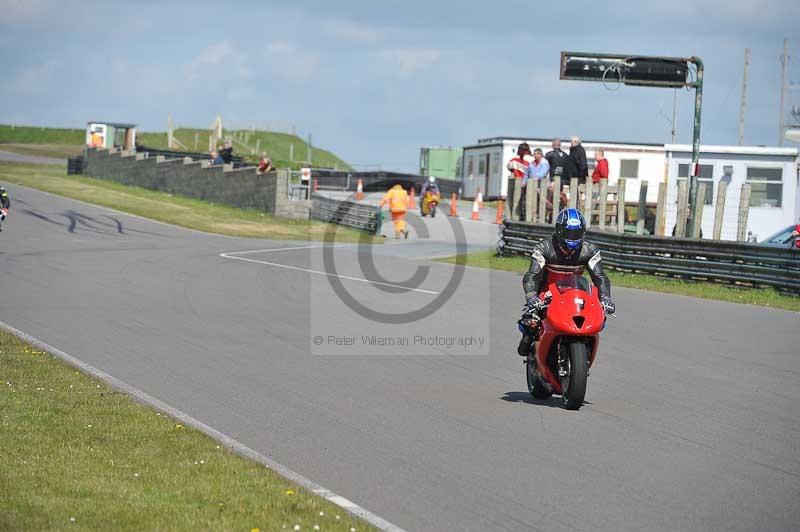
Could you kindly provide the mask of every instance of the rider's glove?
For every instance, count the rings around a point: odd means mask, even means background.
[[[542,311],[545,306],[545,302],[540,299],[537,295],[531,295],[526,298],[526,303],[524,309],[525,313],[532,313],[530,312],[538,313]]]
[[[606,314],[614,314],[616,309],[615,305],[611,299],[607,298],[602,300],[601,299],[601,304],[603,307]]]

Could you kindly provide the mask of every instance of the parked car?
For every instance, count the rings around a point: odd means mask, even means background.
[[[795,229],[796,225],[790,225],[758,243],[761,245],[780,247],[794,247],[795,238],[792,234]]]

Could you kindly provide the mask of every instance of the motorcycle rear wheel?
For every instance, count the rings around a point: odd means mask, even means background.
[[[528,357],[526,365],[526,375],[529,392],[534,398],[539,400],[548,399],[553,393],[547,389],[539,376],[535,374],[535,363],[532,355]]]
[[[562,354],[563,358],[563,363],[568,373],[564,376],[559,378],[562,386],[562,398],[564,408],[568,410],[578,410],[582,405],[584,401],[587,386],[588,372],[588,352],[586,344],[575,342],[564,347],[566,352]]]

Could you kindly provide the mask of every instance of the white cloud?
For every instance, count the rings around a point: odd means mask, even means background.
[[[327,33],[340,40],[360,44],[368,44],[376,42],[381,37],[381,32],[372,27],[360,24],[351,21],[337,20],[326,23],[326,29]]]
[[[409,76],[420,70],[428,69],[438,62],[442,55],[441,50],[430,48],[406,48],[388,52],[398,63],[401,74],[405,76]]]
[[[222,41],[208,46],[201,54],[189,63],[184,66],[184,75],[186,79],[191,81],[198,77],[204,67],[218,65],[227,59],[234,56],[235,51],[232,45],[227,41]]]
[[[43,0],[0,0],[0,13],[3,13],[0,17],[0,26],[10,26],[22,23],[26,23],[38,19],[40,15],[44,15],[48,8],[47,2]]]
[[[277,40],[268,44],[267,49],[267,53],[278,53],[291,52],[295,49],[294,45],[287,41],[283,40]]]

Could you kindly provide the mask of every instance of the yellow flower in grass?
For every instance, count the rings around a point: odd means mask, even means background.
[[[292,489],[287,489],[285,493],[288,496],[294,495],[295,493],[296,492]]]

